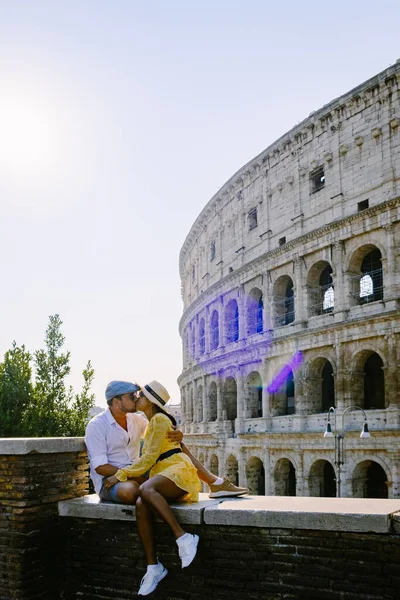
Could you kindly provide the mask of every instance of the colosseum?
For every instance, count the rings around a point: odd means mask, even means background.
[[[180,252],[180,272],[184,307],[180,325],[183,348],[183,369],[178,381],[181,391],[182,419],[186,442],[207,467],[250,489],[253,494],[280,495],[400,498],[400,397],[399,393],[400,277],[400,60],[394,65],[309,116],[237,171],[208,203],[193,224]]]

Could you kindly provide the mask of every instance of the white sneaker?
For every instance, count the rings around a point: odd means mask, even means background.
[[[144,596],[149,594],[153,592],[156,588],[161,580],[168,574],[168,570],[160,563],[158,563],[158,568],[154,569],[148,570],[142,579],[138,594]]]
[[[199,540],[199,536],[194,534],[189,534],[187,533],[179,539],[183,539],[178,544],[179,556],[182,562],[182,568],[189,566],[195,557],[197,552],[197,547]]]

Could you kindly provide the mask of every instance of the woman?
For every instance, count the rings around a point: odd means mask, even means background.
[[[166,576],[168,571],[158,560],[156,555],[153,531],[153,511],[157,513],[170,527],[176,540],[183,568],[189,566],[196,554],[199,536],[186,533],[178,523],[169,505],[173,500],[197,502],[200,483],[196,469],[190,459],[182,451],[179,443],[169,441],[165,435],[176,425],[175,418],[167,413],[165,406],[170,397],[166,389],[156,380],[142,388],[137,394],[136,409],[145,413],[149,421],[145,436],[141,457],[133,464],[120,470],[114,475],[104,480],[107,491],[118,482],[142,475],[150,469],[149,479],[139,486],[139,497],[136,503],[136,516],[138,531],[144,550],[147,563],[147,570],[142,580],[138,595],[147,595],[154,591],[161,580]]]

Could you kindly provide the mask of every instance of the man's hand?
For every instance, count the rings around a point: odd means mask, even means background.
[[[115,484],[119,482],[119,480],[113,475],[111,476],[106,478],[103,483],[104,488],[107,493]]]
[[[175,430],[173,431],[169,431],[167,434],[167,439],[172,442],[176,442],[181,443],[183,438],[183,433],[179,430]]]

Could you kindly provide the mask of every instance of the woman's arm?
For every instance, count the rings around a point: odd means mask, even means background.
[[[170,426],[170,420],[159,412],[150,421],[145,441],[144,451],[141,457],[133,464],[127,467],[118,470],[115,474],[116,479],[119,481],[126,481],[128,478],[137,477],[143,474],[154,465],[161,453],[166,434]]]

